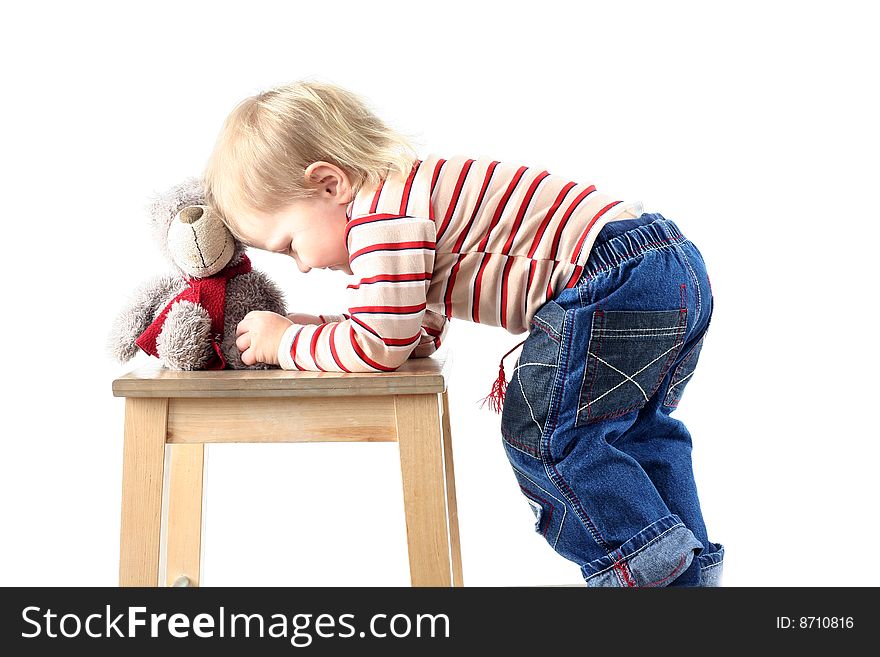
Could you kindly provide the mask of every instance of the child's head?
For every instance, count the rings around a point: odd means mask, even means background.
[[[343,238],[346,207],[360,189],[374,189],[381,179],[393,174],[408,175],[417,156],[409,138],[386,126],[356,94],[329,83],[301,80],[265,91],[242,100],[226,118],[204,172],[206,200],[240,241],[265,249],[287,253],[296,258],[301,270],[313,267],[348,266]]]

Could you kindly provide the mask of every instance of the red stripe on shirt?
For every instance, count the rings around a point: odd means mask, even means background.
[[[447,160],[443,159],[439,159],[435,167],[432,177],[429,195],[429,219],[435,221],[433,205],[434,207],[434,197],[433,199],[436,184],[443,166]]]
[[[460,197],[461,191],[474,159],[468,159],[463,165],[455,186],[453,194],[440,227],[437,233],[436,240],[439,242],[446,230],[457,206]]]
[[[420,304],[404,306],[385,305],[367,306],[352,307],[348,310],[353,313],[371,313],[394,314],[412,314],[426,309],[426,302]]]
[[[464,257],[464,254],[460,254],[458,258],[451,269],[447,279],[447,284],[444,296],[444,302],[445,314],[448,318],[452,316],[452,296],[456,279],[460,264]]]
[[[348,221],[344,230],[344,240],[347,245],[349,234],[352,228],[366,224],[369,224],[377,222],[407,218],[406,215],[383,213],[381,214],[367,215]]]
[[[584,268],[583,266],[576,265],[573,273],[570,279],[564,288],[570,288],[574,286],[579,279],[580,275]]]
[[[409,198],[414,178],[421,164],[422,160],[416,160],[406,181],[402,194],[400,209],[400,214],[406,214]]]
[[[386,346],[397,346],[410,344],[415,340],[419,340],[420,334],[410,338],[386,338],[382,336],[375,330],[360,319],[352,316],[351,321],[359,325],[383,342]]]
[[[490,259],[492,254],[488,252],[482,255],[483,257],[478,272],[474,282],[474,288],[472,314],[474,322],[479,322],[479,302],[481,291],[482,278],[486,265]]]
[[[420,327],[429,335],[434,337],[432,342],[436,350],[439,348],[441,344],[440,336],[442,335],[442,330],[435,329],[424,326]]]
[[[369,358],[357,342],[353,328],[349,334],[353,349],[358,357],[366,364],[376,369],[383,371],[394,371],[394,368],[383,365]]]
[[[545,231],[556,211],[560,206],[571,189],[578,184],[574,182],[569,182],[564,186],[555,199],[554,203],[548,211],[540,225],[527,256],[531,259],[538,247]]]
[[[297,332],[292,343],[290,353],[292,361],[294,365],[297,369],[302,370],[303,368],[297,363],[295,353],[296,355],[296,348],[299,337],[304,327],[303,325]]]
[[[515,258],[507,258],[502,272],[501,289],[500,318],[500,323],[503,328],[507,328],[507,312],[508,290],[508,280],[514,259]]]
[[[362,279],[356,284],[351,284],[347,285],[347,289],[359,289],[360,286],[363,285],[381,282],[405,282],[431,280],[431,272],[420,272],[418,273],[394,274],[382,274]]]
[[[522,307],[523,313],[523,317],[526,317],[528,312],[528,304],[529,292],[532,288],[533,280],[536,267],[536,262],[532,259],[529,264],[529,269],[528,282],[525,290],[523,294],[523,303]]]
[[[478,245],[477,249],[481,251],[485,249],[493,229],[497,225],[509,199],[519,182],[527,170],[527,166],[520,166],[512,178],[505,192],[496,209],[490,224],[483,238]]]
[[[623,201],[617,201],[607,205],[597,213],[595,217],[591,220],[579,239],[575,247],[573,256],[571,260],[571,264],[575,264],[583,244],[592,226],[611,208],[621,203]]]
[[[331,329],[331,332],[329,338],[329,342],[331,353],[335,363],[339,368],[345,372],[350,372],[342,363],[340,359],[337,351],[335,345],[335,332],[339,325],[339,323],[334,323]]]
[[[596,191],[595,186],[591,186],[584,190],[574,199],[569,207],[564,214],[557,228],[552,244],[552,253],[556,253],[558,249],[558,245],[561,237],[562,232],[566,225],[569,218],[579,204],[589,195]]]
[[[514,223],[511,229],[510,234],[502,250],[502,253],[508,254],[517,233],[523,220],[526,211],[531,201],[540,182],[549,175],[548,171],[544,170],[537,176],[528,189],[516,215]]]
[[[358,317],[352,316],[351,321],[359,325],[372,334],[376,337],[381,339],[382,336],[375,330]]]
[[[350,255],[349,259],[349,263],[359,256],[368,253],[387,250],[390,251],[416,250],[421,249],[434,249],[436,245],[434,241],[413,241],[409,242],[400,242],[394,243],[392,242],[382,243],[363,248]]]
[[[456,252],[460,251],[468,233],[476,218],[483,201],[487,189],[494,172],[500,162],[493,160],[487,170],[481,190],[477,201],[474,207],[472,215],[469,221],[463,228],[452,250]]]
[[[407,346],[419,342],[421,335],[420,333],[413,337],[407,338],[383,338],[383,342],[388,346]]]
[[[385,182],[383,177],[380,181],[373,198],[370,210],[370,213],[375,213],[377,209],[381,193]]]
[[[321,324],[314,332],[310,344],[310,355],[312,360],[320,371],[325,371],[317,362],[316,350],[317,342],[318,337],[323,329],[328,325],[326,324]]]

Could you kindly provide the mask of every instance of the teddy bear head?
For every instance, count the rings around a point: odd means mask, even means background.
[[[228,265],[238,265],[247,247],[234,237],[218,215],[210,209],[206,202],[203,184],[201,178],[191,177],[152,198],[147,209],[151,222],[153,236],[167,258],[183,275],[192,278],[204,278],[217,273]]]

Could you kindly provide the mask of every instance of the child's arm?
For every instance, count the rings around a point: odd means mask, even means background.
[[[293,322],[299,324],[314,324],[316,325],[331,322],[343,321],[346,317],[342,314],[327,314],[313,315],[305,313],[290,313],[285,316]]]
[[[433,350],[435,340],[443,335],[432,335],[428,331],[443,331],[436,318],[426,320],[426,299],[434,264],[436,226],[432,220],[388,214],[372,214],[352,220],[347,224],[346,235],[350,267],[357,280],[348,287],[350,298],[349,309],[342,320],[320,324],[294,323],[285,330],[278,348],[278,363],[285,369],[356,372],[394,371],[431,335],[430,345],[420,351]]]
[[[417,358],[427,357],[434,353],[441,345],[447,334],[450,324],[448,319],[443,315],[426,309],[422,323],[419,343],[410,356]]]

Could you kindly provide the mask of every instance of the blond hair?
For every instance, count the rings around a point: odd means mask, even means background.
[[[241,212],[273,213],[296,199],[315,197],[319,194],[320,186],[310,186],[304,176],[305,169],[315,161],[325,161],[340,167],[347,175],[355,193],[362,188],[372,189],[391,174],[409,175],[417,156],[410,137],[390,128],[372,111],[361,97],[336,85],[312,80],[300,80],[264,91],[240,101],[225,120],[203,174],[207,204],[217,212],[236,237],[234,218]]]

